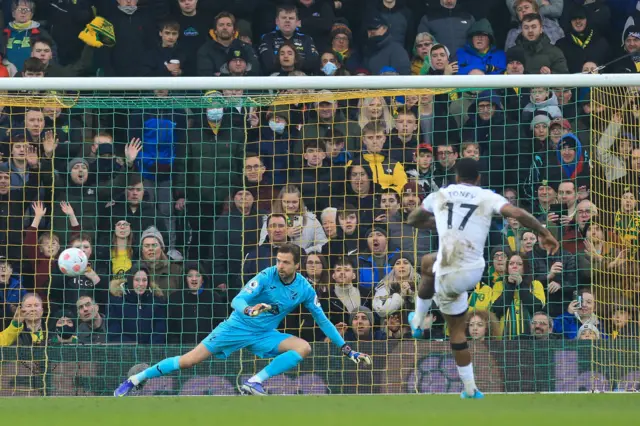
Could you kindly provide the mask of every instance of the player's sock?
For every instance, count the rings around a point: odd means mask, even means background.
[[[432,299],[423,299],[419,297],[416,297],[415,310],[414,324],[416,325],[416,328],[419,328],[430,309],[432,303]]]
[[[461,367],[462,366],[457,366],[460,378],[463,383],[465,391],[470,396],[474,394],[477,389],[475,382],[472,363],[469,364],[469,365]]]
[[[170,373],[180,369],[179,364],[180,356],[176,356],[171,358],[167,358],[139,373],[135,375],[130,378],[133,384],[137,386],[138,385],[146,380],[166,375]]]
[[[303,360],[302,356],[292,349],[279,355],[261,371],[250,379],[249,382],[256,382],[261,383],[269,378],[283,373],[291,369],[297,365]]]

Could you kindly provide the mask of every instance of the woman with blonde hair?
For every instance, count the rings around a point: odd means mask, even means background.
[[[403,309],[412,309],[412,302],[418,278],[418,275],[415,270],[411,256],[403,255],[399,255],[396,259],[393,265],[393,269],[380,281],[376,287],[373,302],[373,309],[376,314],[382,318],[386,318],[390,313]]]
[[[381,122],[384,128],[386,133],[390,133],[395,126],[393,117],[389,106],[383,97],[374,97],[372,98],[362,98],[358,103],[358,123],[361,129],[370,122],[375,121]]]
[[[287,235],[290,242],[296,244],[308,253],[313,252],[320,252],[322,247],[328,240],[323,229],[321,224],[314,213],[309,211],[302,201],[302,195],[299,188],[294,185],[287,185],[282,188],[277,197],[272,204],[272,214],[283,214],[287,216]],[[259,244],[263,244],[267,237],[266,217],[261,232]]]

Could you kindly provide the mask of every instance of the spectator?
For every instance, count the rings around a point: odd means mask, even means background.
[[[339,108],[338,102],[332,99],[320,100],[316,105],[316,114],[311,117],[306,122],[302,129],[302,137],[303,141],[310,139],[330,139],[337,138],[346,139],[346,143],[343,148],[348,152],[356,152],[360,150],[360,144],[361,128],[353,121],[348,119],[343,109]],[[366,114],[370,114],[372,109],[375,110],[376,104],[380,98],[373,98],[368,105]],[[380,111],[388,120],[391,120],[391,115],[389,110],[381,106]],[[361,120],[366,118],[365,113],[361,111]],[[295,146],[298,153],[301,153],[299,146]],[[329,95],[330,91],[320,92],[320,93]],[[367,100],[364,100],[362,109],[367,104]]]
[[[347,76],[351,75],[347,69],[343,67],[342,63],[340,62],[336,53],[332,51],[328,51],[321,54],[321,66],[320,70],[324,75],[331,76],[333,75],[338,76]]]
[[[277,52],[277,68],[276,72],[272,73],[271,76],[292,76],[297,74],[300,70],[303,60],[301,54],[296,49],[294,44],[287,40],[279,48]]]
[[[379,330],[374,330],[374,318],[373,314],[369,308],[365,306],[361,306],[351,312],[349,320],[350,327],[344,335],[345,340],[350,341],[368,341],[379,340],[383,337]]]
[[[390,133],[395,126],[393,116],[390,108],[385,99],[381,97],[376,97],[374,98],[363,98],[359,100],[358,107],[358,123],[362,130],[368,124],[372,122],[377,122],[383,126],[386,133]],[[356,145],[360,147],[361,143]]]
[[[612,324],[611,331],[609,334],[612,339],[621,338],[638,338],[640,334],[637,321],[633,319],[631,309],[627,306],[616,306],[612,318]]]
[[[557,193],[556,189],[558,184],[544,180],[543,180],[538,187],[536,192],[537,196],[534,202],[533,211],[533,215],[545,222],[554,204],[558,204]]]
[[[16,311],[12,321],[7,328],[0,332],[0,347],[11,346],[15,345],[19,347],[46,346],[47,340],[47,330],[43,322],[43,301],[36,293],[28,293],[23,298],[22,304]]]
[[[31,38],[38,36],[44,36],[50,38],[48,34],[41,26],[40,22],[33,20],[34,15],[36,8],[35,2],[30,0],[12,0],[11,7],[13,20],[9,22],[4,31],[6,39],[6,59],[17,67],[18,71],[23,71],[25,60],[31,56],[31,51],[32,45]]]
[[[583,324],[578,330],[576,337],[577,340],[600,340],[601,336],[600,332],[596,326],[591,324]]]
[[[69,310],[57,311],[52,316],[53,327],[49,327],[49,329],[53,329],[56,333],[49,339],[49,344],[54,345],[62,345],[77,344],[78,342],[75,323],[75,315]]]
[[[207,40],[207,36],[210,26],[210,18],[205,11],[198,9],[198,0],[178,0],[180,12],[175,17],[180,29],[179,39],[185,58],[184,62],[181,63],[181,68],[184,76],[197,76],[197,53],[200,48]]]
[[[628,186],[623,188],[619,206],[615,214],[614,221],[614,231],[624,247],[629,249],[634,253],[637,251],[636,247],[638,243],[638,233],[640,222],[640,213],[638,210],[638,202],[636,192],[632,187]]]
[[[355,74],[358,69],[362,67],[362,60],[359,52],[353,44],[353,38],[351,29],[345,24],[341,22],[335,22],[330,33],[330,38],[331,48],[338,60],[349,73]]]
[[[538,4],[536,0],[509,0],[514,4],[510,9],[517,19],[519,25],[515,28],[511,29],[508,34],[505,45],[505,50],[509,50],[516,45],[518,36],[522,34],[522,24],[524,17],[529,14],[540,14],[541,18],[542,28],[545,34],[549,37],[551,44],[555,44],[559,40],[565,36],[565,34],[560,26],[553,16],[548,14],[548,10],[543,10]],[[563,0],[552,0],[556,9],[557,4],[561,4]],[[562,7],[555,16],[559,18]]]
[[[392,68],[400,75],[410,75],[411,71],[411,63],[408,55],[401,44],[394,40],[389,31],[389,25],[383,16],[378,15],[371,18],[367,25],[368,39],[365,46],[363,54],[363,64],[370,73],[378,76],[386,66]]]
[[[524,53],[524,69],[525,73],[532,74],[564,74],[569,72],[566,60],[561,50],[557,47],[552,45],[548,36],[544,32],[540,15],[534,13],[523,16],[522,21],[522,33],[516,39],[515,46],[510,48]]]
[[[437,158],[438,160],[435,166],[435,175],[434,179],[438,187],[441,188],[455,182],[455,165],[458,158],[458,153],[456,147],[453,145],[446,146],[440,144],[437,148]]]
[[[530,94],[530,102],[523,109],[521,122],[525,123],[529,122],[537,115],[546,115],[552,119],[562,119],[562,113],[558,105],[556,94],[547,88],[537,87],[539,88],[532,88]]]
[[[235,39],[229,47],[227,62],[220,67],[220,75],[225,76],[234,76],[236,77],[249,75],[249,71],[252,71],[251,57],[248,56],[248,52],[242,48],[242,42]]]
[[[582,243],[584,247],[582,251],[577,253],[577,267],[579,284],[590,284],[592,281],[591,275],[593,270],[595,277],[596,275],[595,284],[598,284],[600,274],[607,274],[618,271],[625,265],[628,253],[625,249],[617,251],[607,238],[602,226],[597,223],[589,223],[586,232],[586,236]],[[590,202],[586,200],[580,204]]]
[[[184,289],[170,294],[168,306],[168,343],[193,345],[203,340],[211,330],[227,317],[227,309],[222,297],[216,291],[209,287],[208,281],[205,277],[202,266],[193,262],[185,267],[186,274],[184,278]]]
[[[247,254],[244,259],[243,270],[243,281],[247,282],[259,272],[273,265],[278,247],[288,241],[288,220],[286,214],[276,213],[271,213],[266,220],[267,233],[268,241],[267,239],[256,247],[246,246],[245,251]]]
[[[100,313],[98,304],[96,304],[92,297],[88,295],[81,295],[76,302],[76,308],[78,315],[77,340],[78,344],[102,344],[107,343],[108,332],[108,327],[107,320],[104,315]]]
[[[125,220],[120,220],[115,225],[112,235],[108,252],[104,251],[102,256],[99,255],[101,259],[111,259],[110,264],[111,283],[109,288],[113,285],[114,281],[118,281],[116,285],[122,284],[126,278],[126,276],[133,266],[133,262],[137,260],[137,256],[138,252],[137,247],[133,247],[133,234],[130,223]]]
[[[405,169],[412,168],[415,164],[414,156],[418,147],[418,137],[417,133],[418,127],[418,120],[415,111],[402,106],[397,112],[395,119],[395,129],[390,138],[390,144],[389,155],[390,159],[394,160],[401,163]]]
[[[390,158],[388,149],[384,147],[387,139],[383,128],[376,122],[371,122],[364,126],[362,133],[362,138],[363,152],[361,157],[363,165],[369,168],[374,179],[373,183],[377,184],[383,189],[391,188],[399,194],[407,181],[407,176],[404,168],[401,163]]]
[[[444,44],[437,44],[432,47],[430,53],[430,68],[427,75],[453,75],[458,73],[459,66],[457,61],[450,62],[450,51]]]
[[[315,140],[304,140],[303,147],[303,163],[302,170],[292,173],[289,182],[293,184],[299,185],[303,196],[302,201],[312,211],[320,211],[329,206],[330,198],[332,194],[331,187],[332,183],[331,168],[323,167],[323,162],[326,157],[323,143],[316,138]]]
[[[464,6],[457,0],[440,0],[439,6],[434,6],[433,10],[428,11],[426,15],[422,17],[418,27],[418,32],[429,32],[442,44],[446,46],[452,52],[457,52],[458,49],[463,47],[466,42],[466,36],[470,28],[475,22],[475,18],[465,10]]]
[[[142,260],[148,269],[148,274],[150,279],[162,294],[170,295],[172,292],[181,288],[180,277],[182,273],[182,267],[176,262],[170,260],[165,252],[165,246],[163,238],[158,229],[154,227],[149,227],[142,234],[140,243],[141,253],[140,259]]]
[[[458,74],[463,75],[469,74],[470,70],[477,69],[482,71],[486,74],[501,74],[505,72],[506,68],[506,56],[504,51],[496,48],[495,37],[490,22],[485,19],[481,19],[473,24],[467,31],[468,42],[456,52],[459,68]]]
[[[329,45],[329,38],[335,18],[332,5],[328,2],[321,0],[297,0],[297,7],[300,23],[300,28],[314,41],[316,46],[320,51],[324,51]]]
[[[31,39],[31,57],[41,60],[45,67],[45,77],[75,77],[83,75],[91,68],[94,55],[94,49],[87,45],[82,49],[82,55],[76,61],[65,66],[61,66],[53,61],[53,54],[55,46],[53,40],[47,38],[41,35]]]
[[[619,73],[636,73],[638,72],[640,60],[636,60],[634,53],[640,51],[640,23],[629,26],[625,29],[624,33],[623,44],[623,55],[631,55],[619,60],[613,67],[612,72]]]
[[[5,328],[23,299],[27,292],[23,287],[20,275],[14,274],[14,270],[19,273],[18,268],[14,268],[13,264],[19,265],[19,263],[6,258],[0,258],[0,327]]]
[[[435,165],[433,159],[433,147],[426,143],[420,143],[414,155],[415,168],[407,171],[408,178],[416,180],[422,191],[427,195],[438,190],[438,187],[434,180]]]
[[[426,75],[430,67],[430,52],[433,45],[436,44],[435,38],[429,32],[420,32],[416,37],[413,48],[414,55],[411,64],[411,75]]]
[[[448,100],[443,100],[439,99],[437,103],[434,95],[428,94],[420,95],[418,104],[419,132],[421,143],[425,143],[434,146],[448,143],[452,144],[456,143],[460,140],[459,127],[454,117],[449,113],[448,106]]]
[[[604,63],[608,62],[611,56],[609,44],[604,36],[600,32],[592,27],[587,17],[587,9],[583,6],[578,5],[572,8],[568,16],[570,20],[570,27],[568,35],[557,41],[556,46],[562,50],[567,60],[567,63],[570,73],[581,73],[583,65],[586,61],[592,61],[598,63]]]
[[[226,294],[228,292],[233,296],[235,292],[240,290],[243,286],[242,277],[243,247],[254,247],[258,244],[261,219],[260,215],[264,213],[258,210],[258,205],[252,192],[241,188],[234,191],[230,209],[228,214],[217,218],[215,225],[215,236],[213,242],[214,266],[213,287]],[[229,301],[234,297],[227,297]]]
[[[308,211],[306,206],[302,201],[302,195],[298,187],[291,185],[286,185],[280,192],[278,196],[274,201],[271,209],[273,213],[287,215],[287,234],[289,241],[299,246],[307,253],[314,252],[320,252],[323,245],[328,241],[321,226],[313,212]],[[268,225],[265,223],[262,228],[260,239],[260,244],[264,243],[268,234]]]
[[[295,46],[295,51],[301,56],[301,61],[298,69],[310,74],[315,72],[320,68],[319,64],[320,60],[314,41],[311,36],[302,33],[298,31],[300,24],[298,9],[292,5],[284,5],[277,8],[276,13],[275,30],[262,36],[261,44],[258,49],[263,70],[268,75],[278,71],[279,67],[277,57],[281,47],[285,42],[289,42]]]
[[[391,271],[376,285],[373,301],[373,311],[381,318],[386,318],[393,313],[402,309],[411,309],[413,302],[414,294],[418,280],[418,276],[413,266],[412,256],[400,255],[396,257]]]
[[[523,11],[530,11],[529,7],[534,7],[535,12],[540,14],[542,16],[555,21],[560,18],[563,10],[563,0],[549,0],[545,2],[537,3],[535,1],[529,2],[514,0],[507,0],[507,6],[511,14],[511,18],[518,18],[518,15]],[[525,3],[527,3],[527,7],[523,7]]]
[[[554,333],[553,326],[554,324],[550,316],[544,312],[540,311],[533,314],[530,325],[530,337],[536,340],[552,340],[557,339],[558,336]]]
[[[402,46],[409,46],[414,42],[416,24],[414,20],[412,12],[406,1],[402,0],[378,0],[366,9],[363,18],[363,22],[368,22],[376,16],[382,17],[388,24],[390,37]]]
[[[374,286],[382,280],[382,278],[389,274],[393,268],[394,260],[399,252],[399,248],[394,251],[389,250],[387,233],[386,229],[378,225],[375,225],[366,231],[365,236],[367,246],[362,250],[358,256],[359,284],[361,293],[365,299],[370,299],[373,295]]]
[[[505,338],[513,338],[526,333],[533,313],[542,309],[546,303],[546,297],[543,285],[540,281],[535,280],[527,258],[519,254],[513,254],[508,259],[506,275],[494,285],[492,295],[493,299],[492,309],[501,321],[501,326],[504,331]]]
[[[112,295],[109,302],[109,341],[120,343],[156,344],[164,344],[166,340],[166,301],[162,292],[151,279],[150,271],[144,266],[132,269],[123,292],[120,296]]]
[[[617,112],[612,115],[611,119],[598,140],[595,149],[595,159],[599,162],[600,166],[603,170],[603,177],[608,182],[614,182],[619,181],[628,174],[627,170],[633,170],[634,163],[632,160],[634,151],[640,155],[640,150],[634,147],[636,137],[632,134],[624,130],[623,123],[623,115]]]
[[[86,46],[78,36],[81,31],[85,30],[86,25],[92,20],[94,14],[91,8],[93,2],[88,1],[66,0],[55,2],[36,2],[38,5],[37,9],[39,17],[44,17],[42,21],[46,21],[51,36],[57,47],[57,63],[63,67],[72,66],[84,57]]]
[[[351,204],[346,204],[343,209],[337,210],[337,221],[338,225],[335,231],[335,236],[329,238],[328,243],[323,246],[321,253],[329,258],[329,262],[332,268],[335,267],[335,262],[345,256],[349,256],[354,254],[358,251],[359,239],[359,228],[358,211]],[[323,230],[328,227],[323,223]],[[328,223],[331,220],[327,219]]]
[[[138,8],[138,0],[117,0],[116,2],[100,0],[97,5],[99,15],[104,17],[112,24],[116,42],[114,46],[108,49],[100,49],[99,53],[104,75],[109,76],[138,76],[142,74],[142,64],[146,53],[155,45],[157,30],[156,19],[168,13],[167,2],[163,0],[157,2],[153,8]]]
[[[140,70],[142,76],[179,76],[183,75],[183,65],[187,59],[185,54],[178,42],[180,31],[180,26],[177,21],[168,20],[161,23],[159,35],[161,40],[159,44],[148,50],[141,65]]]
[[[474,311],[469,311],[467,325],[468,323],[468,330],[467,328],[468,336],[473,340],[480,340],[480,341],[492,339],[498,339],[501,337],[500,322],[494,313],[486,310],[472,310]]]
[[[251,191],[257,204],[257,209],[262,212],[267,213],[271,213],[271,206],[274,198],[273,190],[273,186],[270,182],[266,167],[260,156],[252,152],[245,153],[244,172],[244,186]]]

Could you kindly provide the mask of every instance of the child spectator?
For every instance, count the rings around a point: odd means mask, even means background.
[[[109,341],[116,343],[161,344],[166,344],[166,329],[167,307],[163,292],[155,285],[149,270],[144,266],[132,270],[122,294],[118,296],[112,295],[109,302]]]
[[[546,115],[551,119],[562,119],[562,113],[558,105],[558,101],[554,92],[544,87],[531,88],[530,96],[529,97],[530,101],[524,108],[522,114],[521,123],[530,123],[534,116],[542,114]]]
[[[20,276],[18,274],[14,275],[14,267],[11,261],[5,257],[0,260],[0,326],[4,329],[15,313],[15,311],[20,304],[27,291],[23,288]],[[16,267],[15,271],[19,272]]]
[[[209,282],[203,271],[203,267],[195,262],[185,267],[184,290],[173,292],[169,298],[168,325],[168,343],[187,345],[195,345],[202,341],[210,332],[214,328],[227,317],[227,307],[216,291],[209,287]]]
[[[415,111],[406,107],[402,107],[397,111],[395,119],[395,132],[392,133],[390,140],[390,146],[389,155],[391,159],[401,163],[406,170],[414,167],[415,163],[414,155],[418,146],[418,136],[417,138],[418,122]]]
[[[180,44],[186,60],[180,64],[184,76],[197,76],[197,53],[199,49],[207,40],[207,34],[210,28],[211,18],[205,11],[198,8],[198,0],[179,0],[178,3],[180,9],[180,13],[175,15],[175,19],[179,25],[180,29]]]
[[[494,313],[486,310],[472,310],[474,311],[469,311],[467,324],[469,325],[467,331],[470,339],[473,340],[499,339],[501,337],[499,320]]]
[[[387,141],[384,129],[380,126],[378,122],[370,122],[363,128],[362,139],[363,150],[362,157],[363,162],[371,171],[373,178],[373,183],[377,184],[383,189],[391,188],[399,193],[407,182],[407,176],[403,165],[399,162],[390,158],[388,150],[384,148]]]
[[[409,179],[415,179],[418,183],[424,194],[427,195],[438,190],[438,187],[435,182],[434,177],[435,166],[433,160],[433,147],[430,145],[425,143],[421,143],[413,154],[413,160],[415,167],[408,170],[407,173]]]
[[[144,59],[140,66],[140,76],[156,76],[160,77],[169,76],[181,76],[183,73],[183,65],[187,59],[185,53],[178,44],[180,29],[179,23],[173,20],[168,20],[161,23],[159,27],[160,44],[151,49],[146,52]]]

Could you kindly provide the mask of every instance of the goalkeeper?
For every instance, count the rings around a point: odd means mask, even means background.
[[[212,355],[224,359],[244,347],[261,358],[276,357],[264,369],[240,385],[240,393],[247,395],[267,395],[262,383],[272,377],[283,373],[297,366],[311,351],[310,345],[304,340],[275,330],[284,317],[302,304],[309,310],[324,333],[341,349],[342,353],[357,364],[362,360],[371,365],[371,358],[366,354],[353,351],[345,342],[335,327],[327,318],[321,308],[316,294],[310,283],[297,272],[300,261],[300,247],[290,244],[284,244],[277,250],[277,266],[267,268],[250,280],[232,302],[233,311],[229,318],[213,330],[195,349],[184,355],[165,359],[140,373],[130,377],[115,390],[114,396],[123,396],[149,379],[169,374],[177,370],[190,368],[204,361]]]

